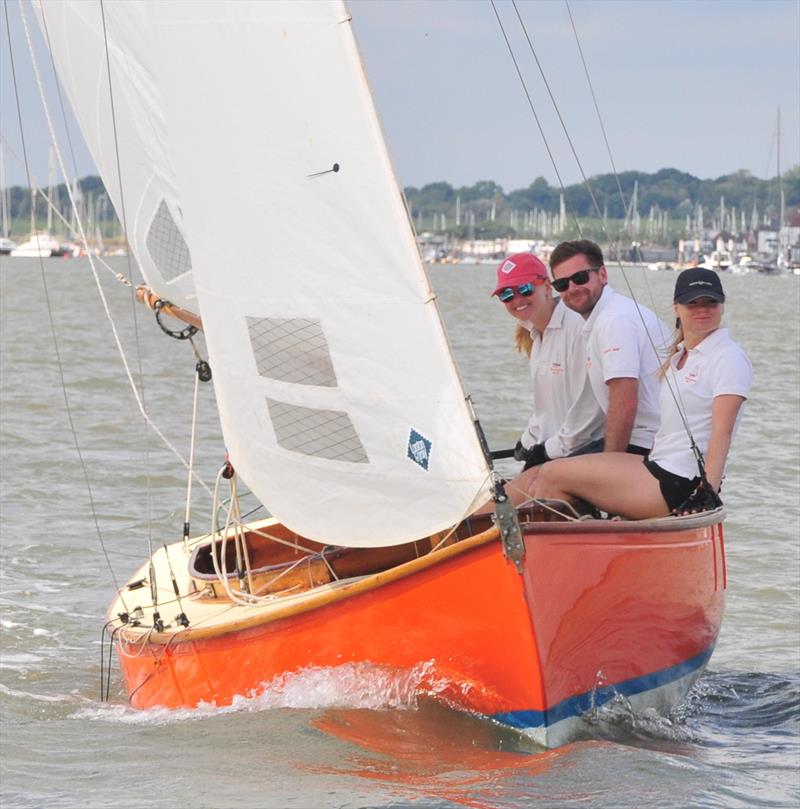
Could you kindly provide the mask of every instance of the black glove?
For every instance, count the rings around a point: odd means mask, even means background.
[[[721,506],[722,502],[719,496],[711,486],[701,481],[689,496],[677,509],[673,509],[671,513],[674,515],[685,515],[703,512],[713,510]]]
[[[524,462],[523,471],[551,460],[546,452],[544,444],[536,444],[529,449],[524,447],[519,440],[515,446],[514,457],[517,461]]]

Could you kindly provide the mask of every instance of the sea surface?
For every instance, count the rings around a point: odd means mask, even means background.
[[[101,629],[115,580],[124,581],[154,545],[179,539],[187,487],[183,469],[143,421],[114,342],[118,336],[150,417],[183,454],[188,454],[194,360],[189,344],[168,339],[107,268],[97,270],[116,327],[109,325],[87,259],[36,261],[2,258],[0,266],[1,501],[0,628],[0,806],[5,807],[111,807],[192,809],[423,807],[786,807],[800,802],[800,420],[798,358],[800,347],[800,276],[726,276],[727,324],[753,361],[756,383],[731,455],[725,488],[728,601],[723,631],[708,670],[672,716],[636,715],[619,705],[596,717],[597,738],[547,752],[482,719],[428,702],[418,691],[419,671],[393,676],[364,667],[308,672],[275,684],[260,696],[223,709],[137,711],[128,707],[114,665],[108,701],[100,701]],[[491,295],[494,269],[489,266],[436,266],[429,270],[463,379],[495,450],[513,445],[528,417],[526,363],[513,349],[513,323]],[[199,396],[198,471],[210,482],[223,454],[210,385]],[[669,319],[674,274],[631,267],[624,272],[638,299]],[[195,486],[193,530],[207,531],[209,497]],[[113,259],[112,271],[134,275],[126,259]],[[612,284],[627,291],[621,269],[611,270]]]

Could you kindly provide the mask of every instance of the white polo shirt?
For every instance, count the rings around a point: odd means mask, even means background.
[[[543,333],[530,326],[533,343],[530,359],[533,410],[529,423],[520,440],[524,447],[529,448],[536,444],[545,443],[547,454],[552,458],[560,457],[585,444],[601,437],[604,417],[595,400],[587,383],[584,340],[582,335],[584,324],[583,318],[568,308],[559,300]],[[569,431],[561,430],[568,416],[571,427]]]
[[[651,448],[660,423],[659,384],[658,372],[665,357],[670,337],[670,330],[650,309],[615,291],[607,284],[584,326],[584,334],[587,344],[587,371],[592,390],[604,414],[608,412],[609,396],[607,384],[610,380],[620,378],[633,378],[638,380],[638,403],[630,443],[646,449]]]
[[[717,396],[730,394],[747,398],[752,382],[752,365],[743,350],[731,339],[727,328],[718,328],[689,351],[683,368],[677,370],[677,363],[683,352],[683,343],[670,360],[670,366],[661,386],[662,420],[649,458],[666,470],[686,478],[698,476],[698,468],[679,409],[679,403],[696,443],[705,458],[711,434],[712,420],[712,401]],[[734,427],[734,436],[744,410],[740,408]]]

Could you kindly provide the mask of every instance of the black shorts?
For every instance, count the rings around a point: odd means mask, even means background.
[[[699,476],[689,479],[669,472],[645,456],[644,463],[649,472],[658,480],[661,493],[670,511],[677,510],[695,489],[700,481]]]

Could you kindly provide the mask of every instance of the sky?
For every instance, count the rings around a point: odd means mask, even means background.
[[[527,186],[538,176],[567,185],[587,177],[612,170],[569,16],[571,10],[617,170],[656,171],[670,166],[705,179],[744,169],[761,178],[776,176],[777,110],[781,109],[781,168],[800,164],[800,0],[570,0],[517,0],[517,6],[581,165],[574,158],[510,0],[496,0],[496,6],[546,138],[547,149],[513,64],[490,0],[350,0],[354,29],[399,181],[409,187],[445,180],[456,187],[493,179],[507,191]],[[16,0],[8,0],[11,41],[31,172],[40,184],[46,184],[49,141]],[[27,185],[11,74],[6,21],[3,14],[0,68],[1,120],[5,159],[5,185]],[[95,172],[71,115],[69,121],[81,176]],[[50,66],[28,0],[24,0],[43,69]],[[58,104],[49,71],[44,69],[51,103]]]

